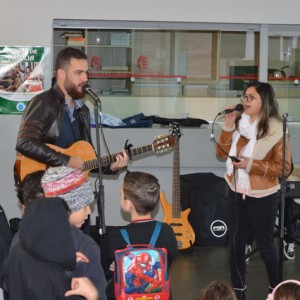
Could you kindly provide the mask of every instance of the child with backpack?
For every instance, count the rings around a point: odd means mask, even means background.
[[[127,172],[124,178],[123,184],[121,188],[121,207],[123,211],[130,214],[131,219],[131,223],[125,227],[131,245],[139,244],[148,245],[158,223],[161,228],[156,232],[157,237],[154,248],[165,248],[167,251],[167,270],[169,269],[177,253],[177,242],[173,230],[168,224],[159,222],[152,218],[151,214],[159,203],[160,191],[160,186],[157,178],[150,174],[143,172]],[[106,242],[104,246],[108,252],[108,261],[111,272],[117,267],[114,261],[117,250],[124,249],[128,244],[124,238],[120,229],[114,229],[109,234]],[[126,276],[127,288],[134,290],[134,285],[141,286],[141,278],[137,278],[142,274],[137,270],[140,265],[148,263],[154,273],[159,271],[154,268],[160,268],[164,266],[156,266],[151,264],[148,255],[142,253],[138,256],[132,258],[132,264],[130,268],[134,269],[134,272],[129,272]],[[108,275],[110,282],[107,289],[107,293],[108,299],[115,299],[113,282],[115,281],[112,273]]]

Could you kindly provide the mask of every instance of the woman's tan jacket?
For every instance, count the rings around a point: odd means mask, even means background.
[[[280,189],[279,179],[282,175],[283,159],[283,130],[281,122],[272,118],[270,121],[270,127],[267,135],[263,138],[257,141],[253,151],[252,157],[250,157],[245,171],[248,173],[250,182],[251,195],[270,194]],[[223,124],[218,143],[221,148],[227,153],[229,153],[231,147],[233,134],[235,130],[235,124],[232,128],[227,127]],[[287,177],[291,170],[291,153],[288,140],[286,136],[285,168],[285,173]],[[249,140],[241,136],[237,143],[237,158],[241,150],[248,142]],[[227,155],[217,146],[216,153],[217,157],[224,159],[227,159]],[[229,185],[232,186],[233,175],[229,176],[225,173],[225,178]]]

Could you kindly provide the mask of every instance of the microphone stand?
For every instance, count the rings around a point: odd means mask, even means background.
[[[283,117],[283,138],[282,159],[282,168],[281,189],[281,193],[280,212],[279,216],[280,224],[280,228],[279,249],[279,281],[281,282],[283,279],[283,261],[284,233],[285,229],[284,222],[285,200],[286,190],[286,181],[285,170],[286,150],[285,152],[286,144],[286,136],[287,120],[288,114],[284,112]]]
[[[101,159],[100,140],[99,129],[102,124],[99,125],[99,109],[101,112],[101,101],[99,97],[98,96],[96,97],[91,97],[95,100],[94,103],[94,113],[95,117],[96,133],[97,148],[98,160],[98,183],[99,189],[94,192],[97,205],[98,215],[98,217],[96,217],[96,224],[98,227],[100,236],[103,236],[106,232],[105,220],[104,207],[104,190],[103,181],[102,170]]]

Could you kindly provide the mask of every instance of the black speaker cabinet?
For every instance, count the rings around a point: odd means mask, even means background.
[[[195,241],[195,245],[225,245],[227,241],[227,200],[226,200],[228,189],[227,183],[224,178],[219,177],[212,173],[194,173],[192,174],[180,175],[181,199],[182,209],[192,208],[189,217],[189,221],[194,230],[196,238]]]

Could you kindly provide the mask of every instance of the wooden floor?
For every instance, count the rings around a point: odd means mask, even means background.
[[[195,249],[198,255],[194,256],[189,251],[180,252],[173,264],[171,268],[170,275],[171,285],[173,300],[194,300],[199,293],[200,289],[204,287],[210,282],[217,279],[224,280],[230,283],[230,275],[228,261],[228,248],[221,246],[196,246]],[[268,283],[266,271],[258,252],[252,255],[247,263],[246,283],[248,288],[247,291],[247,300],[265,300],[268,293]],[[296,260],[283,260],[283,279],[287,279],[292,278],[300,280],[300,246],[296,244]],[[275,244],[279,245],[278,240],[275,240]]]

